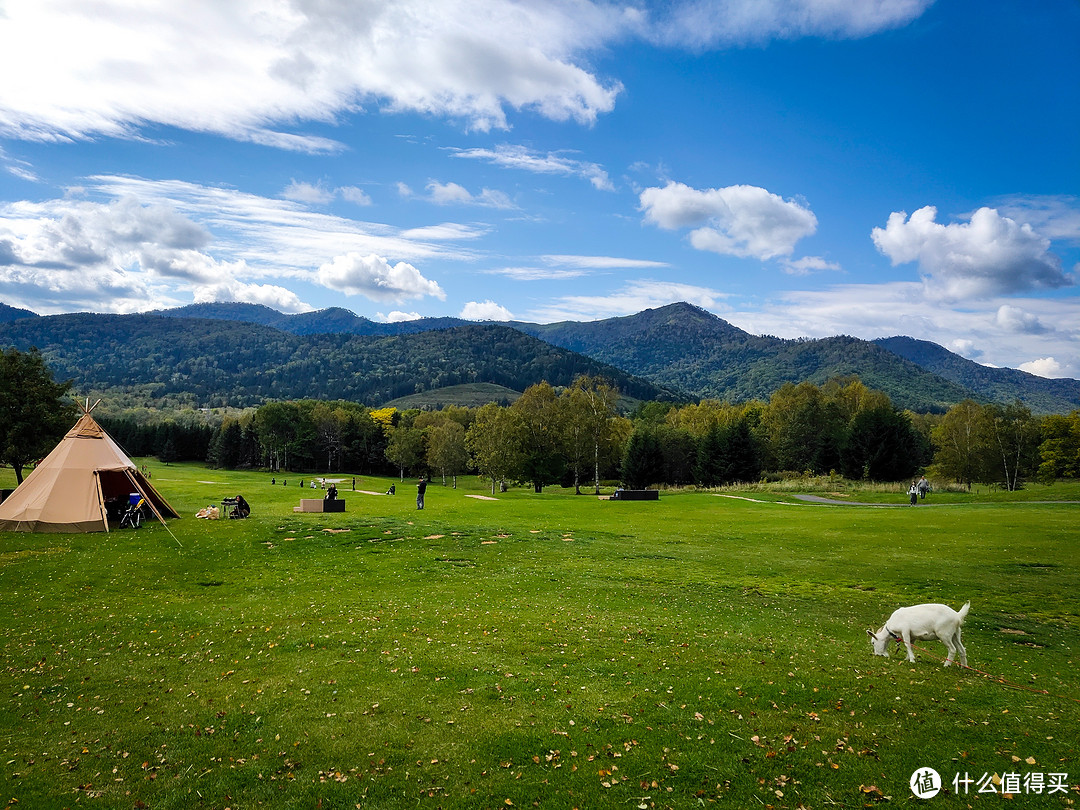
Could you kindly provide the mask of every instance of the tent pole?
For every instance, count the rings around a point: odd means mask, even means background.
[[[153,502],[147,495],[143,488],[129,470],[124,471],[129,480],[135,487],[170,535],[178,545],[182,548],[183,546],[173,533]]]
[[[99,472],[96,470],[93,471],[98,498],[99,509],[101,513],[105,531],[109,533],[108,519]]]
[[[158,519],[161,523],[167,527],[165,520],[143,488],[129,471],[125,470],[125,474],[130,482],[137,490]]]

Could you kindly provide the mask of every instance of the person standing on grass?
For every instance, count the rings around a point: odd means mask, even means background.
[[[916,482],[912,480],[911,486],[908,492],[910,501],[910,505],[915,506],[918,500],[918,488]]]
[[[417,489],[417,497],[416,501],[418,510],[422,510],[424,507],[424,502],[427,483],[426,478],[422,477],[418,480]]]
[[[930,488],[930,486],[924,474],[920,478],[917,484],[917,487],[920,499],[924,499]]]

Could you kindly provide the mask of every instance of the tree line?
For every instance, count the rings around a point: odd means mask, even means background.
[[[619,413],[619,390],[605,378],[581,375],[569,386],[557,388],[545,382],[530,386],[515,403],[472,408],[449,406],[436,410],[370,409],[353,402],[306,400],[268,403],[239,415],[225,416],[215,428],[193,415],[142,427],[119,420],[105,426],[134,455],[156,455],[165,460],[205,460],[214,467],[283,470],[438,476],[445,480],[470,472],[487,478],[493,491],[503,482],[529,483],[538,493],[551,484],[598,491],[601,481],[618,481],[630,488],[664,485],[719,486],[768,478],[838,473],[853,480],[898,481],[926,471],[942,482],[987,483],[1017,490],[1025,481],[1080,477],[1080,412],[1037,417],[1019,403],[1008,406],[962,401],[944,414],[916,414],[896,408],[885,393],[868,388],[856,378],[783,385],[767,400],[736,404],[711,400],[685,405],[648,401],[626,416]]]
[[[619,412],[619,389],[607,378],[585,375],[558,389],[546,382],[532,385],[511,405],[488,404],[478,408],[450,406],[437,410],[371,409],[352,401],[274,401],[240,412],[184,411],[166,418],[146,410],[98,416],[99,421],[131,456],[157,456],[161,461],[200,460],[214,467],[280,471],[441,476],[444,480],[469,471],[486,477],[494,490],[502,482],[530,483],[537,492],[552,484],[599,490],[601,481],[617,480],[634,489],[660,484],[709,486],[757,481],[770,476],[838,473],[855,480],[896,481],[927,471],[944,481],[992,483],[1014,490],[1027,481],[1080,477],[1080,412],[1037,417],[1019,403],[1007,406],[965,400],[939,415],[900,411],[883,392],[870,389],[856,378],[783,385],[769,399],[737,404],[707,399],[690,405],[648,401],[626,416]],[[0,352],[0,463],[12,465],[20,482],[23,468],[48,453],[74,420],[69,383],[56,383],[39,352]]]

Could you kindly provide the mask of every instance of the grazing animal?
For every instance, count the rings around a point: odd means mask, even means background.
[[[966,651],[961,641],[961,628],[970,606],[969,600],[958,612],[943,604],[922,604],[897,609],[876,633],[870,629],[866,630],[872,642],[874,654],[889,657],[887,648],[890,641],[903,642],[907,650],[907,661],[914,662],[912,640],[940,640],[949,651],[944,666],[949,666],[958,652],[960,665],[967,667]]]

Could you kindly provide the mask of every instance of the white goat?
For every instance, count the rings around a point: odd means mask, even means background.
[[[969,600],[958,612],[943,604],[923,604],[896,609],[879,631],[866,630],[872,642],[874,654],[889,657],[887,647],[890,641],[903,642],[907,650],[907,659],[910,663],[915,661],[912,646],[912,640],[940,640],[949,651],[944,665],[949,666],[958,652],[961,666],[967,667],[966,651],[961,642],[961,628],[970,606]]]

